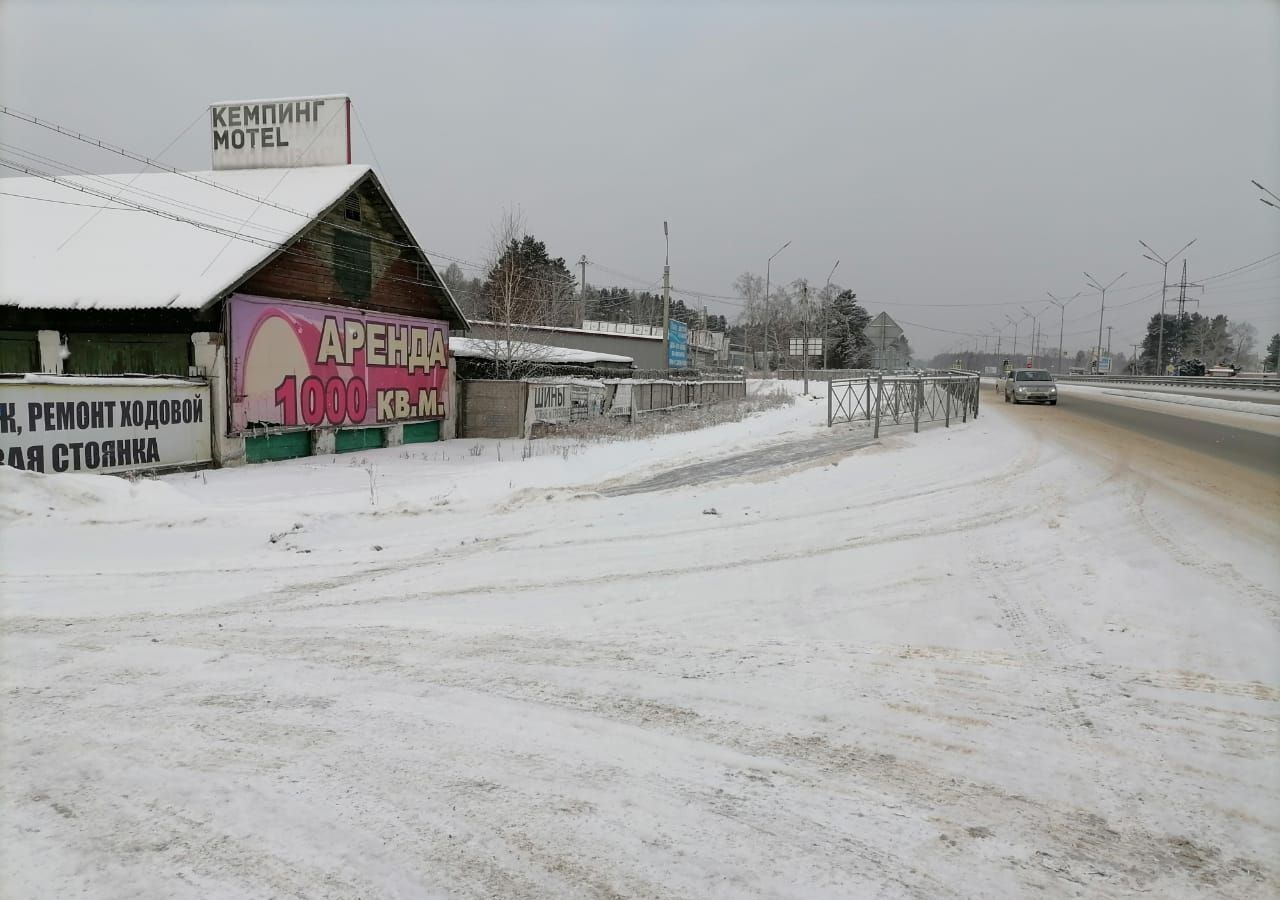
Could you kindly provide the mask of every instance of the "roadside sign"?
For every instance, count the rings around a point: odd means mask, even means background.
[[[687,368],[689,364],[688,353],[688,343],[689,329],[685,323],[673,319],[669,321],[668,356],[667,364],[669,369],[678,369]]]
[[[1098,374],[1105,374],[1109,373],[1111,369],[1112,359],[1111,357],[1103,357],[1099,360],[1098,369]]]
[[[805,351],[806,341],[804,338],[791,338],[789,341],[789,355],[796,357],[806,355]],[[822,338],[809,338],[807,343],[809,356],[818,356],[822,354]]]

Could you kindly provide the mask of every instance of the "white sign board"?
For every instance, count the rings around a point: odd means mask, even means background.
[[[27,376],[23,379],[0,380],[0,462],[15,468],[48,473],[133,471],[206,462],[211,459],[210,398],[208,385],[177,380],[43,376]]]
[[[526,426],[537,422],[553,424],[565,424],[581,421],[604,414],[605,389],[603,384],[577,381],[562,383],[545,383],[529,382],[529,405],[526,417]]]
[[[805,355],[804,349],[806,342],[804,338],[791,338],[789,346],[789,355],[794,356],[798,356]],[[808,338],[808,355],[812,356],[821,355],[822,351],[822,338]]]
[[[272,100],[238,101],[211,105],[210,111],[213,170],[292,167],[349,164],[351,159],[350,120],[350,99],[344,95]]]

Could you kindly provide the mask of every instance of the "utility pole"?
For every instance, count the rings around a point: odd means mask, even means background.
[[[828,312],[831,301],[830,294],[831,280],[840,263],[838,258],[828,275],[824,289],[822,303],[822,352],[823,370],[830,369],[828,345],[829,341]]]
[[[1167,270],[1168,264],[1179,256],[1195,243],[1196,238],[1185,245],[1177,252],[1166,259],[1159,254],[1143,241],[1139,240],[1141,246],[1150,251],[1150,255],[1143,254],[1144,258],[1162,265],[1162,286],[1157,359],[1155,375],[1163,375],[1163,342],[1165,326],[1165,310],[1167,290]]]
[[[809,308],[807,279],[802,282],[802,315],[803,325],[802,362],[803,394],[808,396],[808,371],[809,345]]]
[[[1137,369],[1139,356],[1138,351],[1138,344],[1135,343],[1131,345],[1132,349],[1131,365],[1132,373],[1136,376],[1138,373]]]
[[[580,292],[580,299],[581,313],[580,320],[585,320],[586,316],[586,268],[588,261],[586,255],[582,254],[578,263],[581,269]]]
[[[1177,351],[1180,358],[1183,350],[1185,305],[1188,301],[1186,295],[1187,288],[1201,288],[1202,285],[1187,283],[1187,262],[1184,258],[1182,268],[1182,275],[1179,287],[1177,326],[1176,332],[1177,338]]]
[[[1094,288],[1100,291],[1101,298],[1099,328],[1096,355],[1095,374],[1100,374],[1100,365],[1102,346],[1102,332],[1105,313],[1105,295],[1107,290],[1125,276],[1127,272],[1122,273],[1104,287],[1089,273],[1085,272],[1086,277]]]
[[[766,273],[766,288],[764,300],[764,337],[765,371],[766,378],[769,373],[769,351],[768,338],[771,266],[772,260],[790,245],[791,241],[789,240],[768,258]]]
[[[669,255],[669,231],[668,222],[664,219],[664,238],[665,248],[663,282],[663,311],[662,334],[663,356],[663,368],[669,370],[670,366],[670,278]]]
[[[1106,345],[1108,358],[1111,356],[1111,338],[1113,326],[1107,326],[1107,343]]]

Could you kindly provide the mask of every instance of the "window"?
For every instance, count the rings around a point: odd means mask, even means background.
[[[361,212],[359,198],[355,196],[349,196],[346,200],[344,214],[346,220],[356,222],[361,222]]]

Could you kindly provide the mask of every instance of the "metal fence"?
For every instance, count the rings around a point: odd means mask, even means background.
[[[874,423],[874,434],[877,438],[882,424],[901,425],[911,421],[917,433],[921,422],[943,421],[948,428],[953,418],[965,422],[971,416],[976,418],[979,410],[980,376],[976,373],[957,372],[937,375],[897,376],[871,375],[858,379],[833,380],[828,385],[828,426],[862,420]]]

